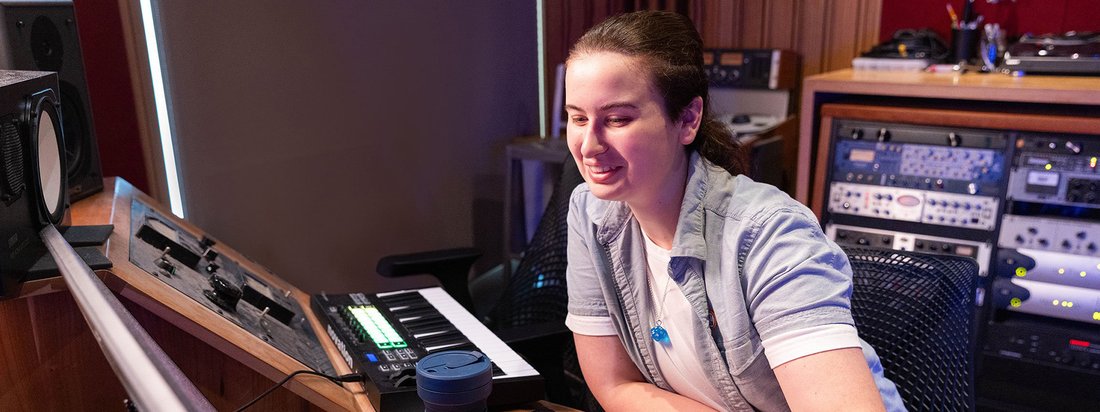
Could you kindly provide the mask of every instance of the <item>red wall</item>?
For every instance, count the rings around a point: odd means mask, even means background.
[[[74,3],[94,123],[100,154],[103,176],[120,176],[144,192],[148,192],[148,182],[141,144],[135,103],[126,52],[118,0],[76,0]]]
[[[975,0],[973,4],[975,15],[985,15],[985,23],[999,23],[1009,36],[1018,36],[1029,32],[1034,34],[1055,33],[1063,33],[1067,31],[1100,31],[1100,0],[1001,0],[996,4],[989,4],[987,0]],[[950,20],[945,5],[951,2],[957,14],[961,17],[965,0],[884,0],[883,4],[880,36],[882,41],[891,38],[896,30],[906,28],[930,28],[937,32],[945,41],[950,41]]]

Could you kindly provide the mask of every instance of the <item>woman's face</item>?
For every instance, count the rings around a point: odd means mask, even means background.
[[[565,76],[566,108],[568,115],[567,138],[570,151],[593,194],[601,199],[623,201],[632,206],[672,203],[679,207],[686,175],[686,156],[684,147],[694,139],[698,123],[689,109],[681,119],[671,120],[666,114],[662,96],[653,84],[640,59],[611,52],[584,53],[571,59]],[[701,114],[701,99],[698,104]]]

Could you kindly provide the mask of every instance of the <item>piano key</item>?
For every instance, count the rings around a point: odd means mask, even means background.
[[[438,313],[427,301],[420,303],[410,303],[399,306],[393,306],[389,307],[390,312],[406,316],[414,314],[427,313]]]
[[[452,331],[458,331],[450,326],[449,326],[435,330],[419,333],[413,334],[413,337],[418,340],[421,339],[445,333],[448,333]]]
[[[438,287],[417,290],[421,295],[429,302],[456,328],[460,330],[478,350],[487,355],[491,361],[502,369],[507,377],[537,376],[538,372],[509,347],[448,294]]]
[[[400,322],[402,326],[415,333],[422,330],[436,328],[443,326],[451,326],[452,324],[443,317],[418,317],[409,319]]]
[[[457,344],[469,343],[469,340],[459,331],[456,330],[452,332],[431,336],[421,339],[421,343],[426,347],[435,346],[452,343],[459,343]]]

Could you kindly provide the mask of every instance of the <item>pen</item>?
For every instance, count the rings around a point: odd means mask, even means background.
[[[958,16],[957,16],[953,7],[951,3],[947,3],[946,8],[952,23],[952,28],[959,28]]]
[[[975,29],[980,26],[981,22],[985,19],[983,15],[979,15],[973,21],[967,24],[967,29],[971,29],[971,30]]]
[[[969,23],[972,17],[972,8],[973,0],[964,0],[964,6],[961,23],[964,24]]]

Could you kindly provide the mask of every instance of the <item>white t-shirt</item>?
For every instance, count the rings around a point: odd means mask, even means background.
[[[655,310],[661,313],[661,322],[669,336],[669,344],[654,343],[657,366],[666,380],[675,392],[719,410],[725,410],[719,393],[703,370],[702,361],[694,350],[695,345],[692,330],[693,312],[684,294],[669,275],[670,251],[657,246],[645,235],[645,248],[647,257],[650,294]],[[840,348],[861,347],[856,330],[852,325],[834,324],[811,327],[787,332],[762,341],[769,364],[773,368],[794,359],[812,354]],[[610,317],[568,315],[565,324],[575,333],[592,336],[617,335]],[[643,316],[651,327],[655,324],[658,313],[651,313]]]
[[[647,317],[651,328],[656,324],[657,317],[661,316],[661,324],[668,333],[669,338],[667,343],[654,342],[656,363],[667,382],[676,393],[703,403],[717,410],[724,410],[722,397],[703,371],[702,362],[694,348],[694,335],[692,329],[692,318],[695,316],[689,302],[678,286],[669,275],[670,251],[658,246],[645,235],[645,242],[649,275],[650,294],[656,312]]]

